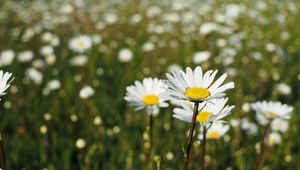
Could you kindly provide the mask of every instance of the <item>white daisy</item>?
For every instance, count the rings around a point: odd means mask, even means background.
[[[199,112],[197,115],[196,120],[203,125],[205,125],[221,119],[229,115],[234,107],[235,106],[225,106],[228,100],[228,98],[225,98],[221,99],[215,99],[210,102],[205,103],[201,103],[199,106]],[[173,111],[175,114],[172,116],[180,120],[187,122],[192,122],[193,112],[194,107],[192,103],[190,102],[182,102],[181,107],[183,108],[175,108]]]
[[[137,81],[135,81],[135,85],[130,86],[126,88],[126,96],[124,99],[130,103],[130,105],[136,107],[135,111],[136,110],[140,110],[144,108],[148,109],[147,110],[148,115],[149,115],[153,114],[154,110],[158,108],[159,107],[166,107],[169,105],[163,101],[158,95],[166,90],[163,87],[163,82],[160,80],[156,78],[146,78],[142,80],[144,81],[143,82]]]
[[[274,119],[271,123],[271,130],[277,132],[285,132],[287,131],[289,126],[289,122],[286,120],[278,118]]]
[[[166,75],[168,79],[165,83],[167,90],[166,92],[161,94],[161,97],[170,100],[174,99],[181,100],[186,100],[194,102],[202,102],[206,100],[209,100],[217,98],[222,98],[225,96],[224,91],[234,88],[234,83],[230,82],[223,85],[221,85],[227,77],[226,73],[224,74],[213,83],[215,77],[218,71],[210,70],[203,74],[202,70],[199,65],[194,71],[189,67],[186,68],[186,73],[180,70],[172,70],[171,74],[167,73]]]
[[[260,102],[257,102],[252,104],[251,107],[256,111],[257,117],[263,117],[267,119],[267,120],[271,120],[275,118],[288,119],[290,118],[290,115],[293,110],[293,107],[289,106],[290,105],[283,104],[280,102],[275,102],[271,101],[267,102],[268,101],[264,101]]]
[[[94,95],[95,91],[91,86],[84,86],[80,91],[79,96],[81,97],[79,98],[86,99],[87,99]]]
[[[218,139],[223,136],[227,131],[228,133],[228,131],[230,127],[229,125],[224,123],[220,121],[216,121],[207,131],[206,137],[208,138],[206,139]],[[203,134],[201,133],[203,133],[202,131],[199,135],[199,139],[202,140]]]
[[[91,38],[85,35],[81,35],[76,37],[75,37],[70,40],[69,43],[69,48],[74,51],[77,52],[81,53],[87,50],[92,47],[92,42]]]
[[[0,71],[0,97],[6,94],[5,92],[10,86],[10,84],[12,80],[13,79],[9,80],[12,75],[12,73],[7,73],[9,72],[4,73],[1,69]],[[1,101],[1,97],[0,99]]]

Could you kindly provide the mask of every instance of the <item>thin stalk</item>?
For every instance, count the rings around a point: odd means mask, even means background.
[[[254,170],[258,170],[262,169],[266,158],[266,147],[265,140],[268,134],[269,134],[271,122],[270,120],[266,126],[265,125],[263,136],[260,143],[261,152],[260,153],[256,160],[254,167]]]
[[[214,156],[214,170],[218,170],[218,146],[217,139],[213,141],[214,145],[214,153],[215,151]]]
[[[188,165],[189,161],[189,156],[192,143],[193,139],[193,135],[195,127],[196,122],[196,118],[198,114],[199,102],[195,102],[194,105],[194,109],[193,113],[192,124],[189,131],[189,138],[186,150],[186,158],[183,168],[185,170],[187,170]]]
[[[205,170],[205,161],[206,145],[206,136],[207,130],[206,126],[203,126],[203,132],[202,136],[203,135],[202,139],[201,148],[201,155],[200,157],[201,161],[201,165],[200,170]]]
[[[5,161],[4,154],[4,150],[2,136],[0,133],[0,168],[3,170],[5,170]]]
[[[147,168],[150,162],[150,167],[152,170],[151,163],[152,150],[153,142],[153,115],[152,113],[149,117],[149,138],[150,144],[149,149],[147,155],[146,162],[145,166],[146,165]]]

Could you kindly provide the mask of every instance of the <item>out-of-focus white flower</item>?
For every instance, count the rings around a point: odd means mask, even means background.
[[[206,35],[211,33],[212,32],[217,30],[218,29],[218,25],[215,23],[211,22],[207,22],[207,23],[202,24],[199,29],[199,33],[202,35]]]
[[[171,152],[167,152],[166,157],[167,160],[172,160],[174,158],[174,154]]]
[[[252,52],[251,54],[250,52],[250,57],[258,61],[261,61],[262,57],[263,57],[261,53],[257,52]]]
[[[273,43],[267,43],[265,47],[266,51],[270,52],[274,52],[276,49],[277,48],[275,44]]]
[[[95,91],[94,90],[91,86],[84,86],[80,91],[79,96],[81,97],[79,98],[85,99],[89,98],[94,95]]]
[[[143,44],[142,48],[144,52],[145,51],[148,52],[153,50],[154,48],[154,44],[150,42],[145,42],[147,43]]]
[[[203,62],[207,61],[211,56],[210,52],[208,51],[200,51],[202,52],[198,52],[194,54],[193,59],[194,64],[201,64]]]
[[[157,6],[152,6],[148,8],[146,12],[146,15],[149,17],[153,17],[161,14],[161,9]]]
[[[251,105],[248,103],[244,103],[242,106],[242,111],[246,113],[250,112],[251,108]]]
[[[233,127],[238,127],[240,124],[240,120],[236,119],[231,119],[230,121],[229,119],[229,124]]]
[[[15,56],[15,52],[13,50],[9,49],[10,50],[5,50],[0,53],[0,66],[6,66],[11,64]]]
[[[81,53],[86,51],[86,50],[90,49],[92,45],[92,41],[91,38],[85,35],[80,35],[78,36],[77,36],[73,38],[69,41],[69,48],[74,51],[77,52]]]
[[[41,84],[41,83],[43,79],[43,74],[35,69],[36,68],[29,68],[26,72],[26,74],[34,83],[38,85]]]
[[[206,133],[207,139],[218,139],[224,135],[229,129],[230,127],[229,125],[224,123],[221,121],[217,121],[213,123],[211,127],[207,130],[207,135]],[[201,132],[198,137],[201,141],[203,137],[202,130]]]
[[[245,10],[245,7],[240,5],[234,4],[230,4],[226,6],[225,11],[225,16],[229,18],[236,19],[241,15],[239,14]]]
[[[268,136],[266,140],[268,145],[272,146],[276,144],[280,144],[280,143],[282,139],[281,135],[279,133],[275,132],[271,132]]]
[[[178,14],[174,13],[170,13],[163,15],[164,20],[171,23],[175,23],[179,22],[180,18],[180,16]]]
[[[13,73],[6,72],[4,73],[1,69],[0,71],[0,97],[6,94],[5,92],[10,86],[10,84],[12,80],[8,80],[11,78],[12,74]],[[1,97],[0,99],[1,101]]]
[[[136,14],[134,15],[130,18],[130,22],[131,24],[135,24],[139,23],[142,19],[142,16],[140,14]]]
[[[85,140],[81,138],[77,139],[76,143],[76,147],[79,149],[81,149],[85,148],[86,144]]]
[[[40,53],[44,56],[50,55],[53,54],[54,50],[52,46],[48,45],[45,46],[44,46],[40,49]]]
[[[88,61],[88,57],[85,55],[80,55],[78,56],[77,56],[71,59],[70,64],[74,66],[85,66]]]
[[[251,122],[250,122],[248,118],[242,118],[240,124],[241,129],[246,131],[249,135],[256,135],[258,131],[258,128],[256,124]]]
[[[44,32],[46,33],[42,34],[41,38],[44,43],[48,43],[51,42],[52,38],[53,40],[53,34],[49,32]]]
[[[60,7],[59,11],[64,14],[69,14],[73,12],[74,10],[73,6],[70,4],[66,3],[64,4]]]
[[[253,108],[256,112],[257,117],[264,117],[269,120],[271,120],[275,118],[289,119],[290,117],[291,112],[293,111],[293,107],[289,106],[290,105],[283,104],[280,102],[276,102],[268,101],[270,102],[264,101],[260,102],[258,102],[251,104],[252,110]]]
[[[48,82],[46,88],[51,91],[59,89],[61,86],[61,84],[59,80],[52,80]]]
[[[284,83],[280,83],[276,85],[275,90],[280,94],[285,95],[289,95],[290,94],[292,90],[290,86],[288,84]]]
[[[132,51],[126,48],[122,49],[121,49],[118,54],[118,60],[121,62],[128,62],[132,60],[133,56],[133,55]]]
[[[17,58],[19,62],[28,62],[32,60],[34,55],[32,51],[22,51],[24,52],[20,52],[17,57]]]
[[[37,59],[33,61],[32,64],[33,67],[38,69],[43,68],[45,64],[43,60],[41,59]]]
[[[281,132],[286,132],[289,126],[289,124],[287,120],[284,120],[282,119],[277,118],[275,119],[271,122],[271,127],[272,131]]]
[[[117,22],[118,20],[118,16],[114,13],[106,13],[104,16],[104,20],[105,20],[107,24],[113,24]]]
[[[177,64],[172,64],[168,66],[168,69],[167,69],[169,73],[173,72],[175,70],[180,70],[183,68]]]

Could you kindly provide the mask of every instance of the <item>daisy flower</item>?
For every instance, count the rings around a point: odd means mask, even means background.
[[[75,37],[70,40],[69,43],[69,48],[74,51],[77,52],[81,53],[87,50],[92,47],[92,42],[91,38],[85,35],[81,35],[76,37]]]
[[[144,108],[146,108],[148,115],[152,115],[154,111],[155,110],[160,107],[167,107],[168,105],[169,104],[165,103],[163,99],[159,97],[159,94],[165,91],[163,87],[163,82],[160,80],[156,78],[144,78],[142,82],[138,81],[135,81],[135,85],[130,86],[126,88],[126,96],[124,99],[129,102],[130,105],[136,107],[135,110],[140,110]]]
[[[167,79],[165,83],[167,90],[166,92],[161,94],[161,97],[170,100],[185,100],[193,102],[202,102],[208,100],[219,98],[223,98],[225,95],[224,93],[226,90],[234,88],[234,83],[230,82],[223,85],[222,84],[228,75],[225,73],[214,82],[213,82],[218,71],[210,70],[204,73],[199,65],[194,71],[189,67],[186,68],[186,72],[179,70],[172,70],[171,74],[167,73]]]
[[[218,139],[223,136],[227,131],[228,133],[228,131],[230,127],[228,124],[225,124],[221,121],[217,121],[207,130],[206,137],[207,135],[207,139]],[[199,134],[199,138],[201,141],[203,136],[202,132]]]
[[[6,94],[5,92],[10,86],[10,82],[11,84],[12,78],[9,82],[9,80],[12,75],[12,73],[7,73],[9,72],[4,73],[1,69],[0,71],[0,97]],[[1,97],[0,99],[1,101]]]
[[[229,115],[234,107],[235,106],[225,106],[228,100],[228,98],[224,98],[222,99],[215,99],[210,102],[205,103],[201,103],[198,109],[198,113],[196,119],[196,121],[203,125],[210,124],[208,123],[212,123],[215,121],[220,120]],[[173,117],[186,122],[192,122],[194,105],[190,102],[182,102],[181,107],[183,108],[176,108],[173,110],[174,114]]]
[[[271,101],[267,102],[268,101],[261,101],[263,102],[258,102],[254,103],[251,105],[252,109],[256,111],[257,116],[256,117],[261,119],[262,121],[262,118],[266,118],[268,120],[266,121],[273,120],[274,118],[289,119],[290,117],[290,115],[293,110],[293,107],[289,106],[290,105],[283,104],[280,102],[275,102]]]

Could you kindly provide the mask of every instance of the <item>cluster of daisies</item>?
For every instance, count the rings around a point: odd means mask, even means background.
[[[182,121],[194,123],[197,121],[200,126],[200,134],[198,138],[201,140],[204,138],[209,139],[218,139],[224,135],[229,130],[230,126],[224,119],[226,116],[230,115],[235,106],[227,105],[228,99],[225,93],[226,91],[234,88],[235,86],[234,82],[230,82],[224,83],[227,77],[227,72],[218,78],[216,78],[218,71],[211,70],[203,72],[202,68],[198,66],[193,71],[191,68],[187,67],[185,72],[179,69],[175,69],[166,74],[167,80],[160,80],[157,78],[146,78],[141,82],[136,80],[134,85],[129,86],[126,93],[125,100],[129,102],[129,105],[134,106],[137,111],[145,108],[148,115],[152,115],[158,112],[159,108],[168,107],[167,101],[169,101],[177,107],[173,109],[173,117]],[[251,104],[252,109],[256,111],[256,116],[260,124],[266,127],[272,126],[272,132],[262,140],[266,140],[270,143],[275,143],[279,140],[275,137],[279,134],[277,133],[286,131],[287,127],[287,122],[293,109],[292,107],[278,102],[271,102],[264,101]]]
[[[225,91],[234,88],[234,83],[231,82],[224,84],[223,83],[227,77],[226,73],[215,80],[218,71],[210,70],[204,73],[201,67],[197,66],[194,71],[188,67],[185,72],[181,70],[173,70],[169,73],[166,74],[168,80],[160,80],[156,78],[145,78],[142,82],[136,81],[134,85],[127,87],[127,93],[125,98],[129,103],[131,105],[136,107],[136,110],[146,108],[148,114],[150,115],[156,112],[161,107],[167,107],[168,105],[165,101],[170,101],[178,107],[173,110],[173,117],[186,122],[192,122],[193,112],[195,103],[199,103],[198,112],[196,120],[202,127],[205,126],[210,127],[207,136],[215,139],[221,137],[229,128],[222,119],[230,114],[234,106],[230,106],[226,105],[228,100],[225,96]]]

